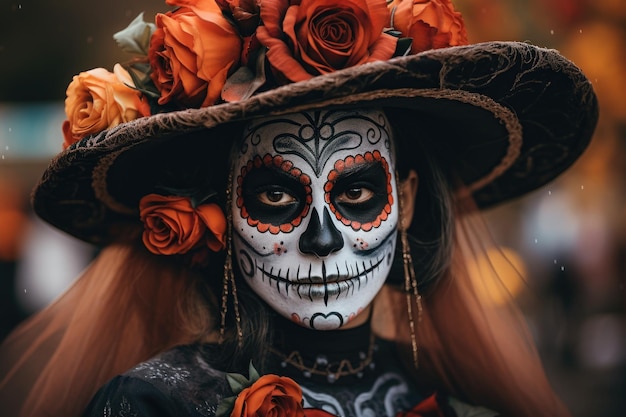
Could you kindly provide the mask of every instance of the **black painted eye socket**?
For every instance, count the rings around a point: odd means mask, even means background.
[[[260,222],[277,226],[291,222],[299,216],[303,210],[306,203],[307,194],[304,186],[298,179],[283,171],[272,167],[263,166],[251,169],[243,179],[241,186],[242,190],[243,204],[251,218]]]
[[[385,207],[388,202],[389,192],[387,172],[380,162],[373,162],[345,170],[339,174],[330,192],[330,201],[342,217],[348,220],[363,223],[373,222]]]

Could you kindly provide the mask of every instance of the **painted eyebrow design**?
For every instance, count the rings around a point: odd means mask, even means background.
[[[373,175],[375,170],[382,168],[382,164],[378,161],[364,161],[366,162],[358,163],[346,168],[338,174],[335,183],[342,182],[346,180],[349,180],[353,177],[359,176],[363,174],[367,174],[371,172]]]
[[[258,182],[260,182],[267,179],[263,177],[271,177],[268,179],[274,179],[283,180],[297,183],[301,185],[298,177],[293,174],[282,169],[278,167],[272,165],[270,166],[266,166],[256,167],[251,170],[248,174],[253,173],[255,174],[247,180],[259,186]],[[259,175],[264,176],[259,179]]]

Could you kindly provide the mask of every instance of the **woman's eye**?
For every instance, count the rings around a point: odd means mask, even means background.
[[[296,199],[291,195],[285,192],[277,190],[269,190],[259,193],[257,196],[258,200],[262,203],[266,205],[275,206],[282,206],[290,204],[296,202]]]
[[[361,187],[352,187],[345,190],[337,196],[336,201],[337,203],[358,204],[366,202],[371,199],[374,195],[373,191],[367,188]]]

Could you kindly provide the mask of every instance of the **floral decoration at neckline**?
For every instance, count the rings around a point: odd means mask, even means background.
[[[293,379],[270,374],[261,376],[250,362],[249,369],[249,378],[237,373],[230,373],[226,374],[227,381],[234,395],[223,399],[217,408],[216,417],[253,417],[270,415],[277,417],[336,417],[335,415],[318,408],[304,408],[303,401],[302,389]],[[445,417],[436,394],[432,394],[410,410],[398,412],[395,417]]]
[[[262,0],[165,0],[174,10],[156,14],[154,23],[145,23],[142,13],[125,29],[113,35],[121,48],[135,57],[128,62],[115,65],[112,72],[101,67],[77,74],[68,87],[65,108],[67,119],[63,124],[64,148],[86,137],[138,118],[162,112],[211,106],[219,103],[243,100],[258,92],[358,65],[437,48],[467,44],[467,37],[461,15],[454,8],[450,0]]]

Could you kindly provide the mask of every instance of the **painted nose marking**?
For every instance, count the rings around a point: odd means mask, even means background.
[[[342,235],[336,228],[333,223],[329,213],[326,207],[324,206],[323,221],[320,221],[320,217],[315,207],[311,214],[311,218],[306,230],[301,236],[299,240],[299,250],[305,254],[313,254],[319,257],[324,257],[343,248],[344,243]]]

